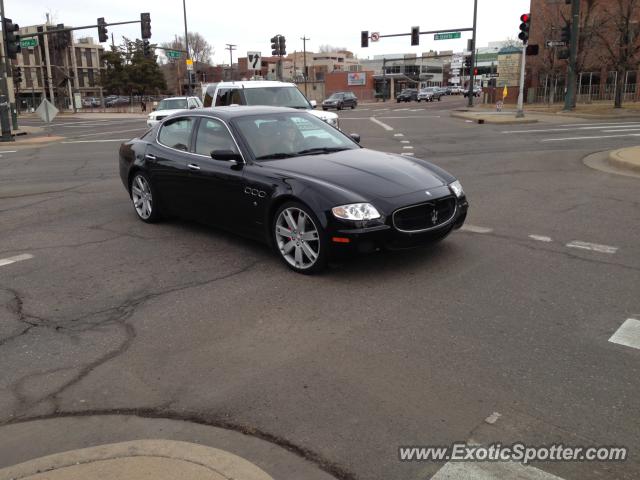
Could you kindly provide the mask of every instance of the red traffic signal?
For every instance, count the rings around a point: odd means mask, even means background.
[[[528,23],[530,20],[530,14],[526,13],[526,14],[521,15],[520,20],[524,23]]]

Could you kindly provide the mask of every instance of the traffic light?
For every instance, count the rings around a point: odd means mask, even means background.
[[[529,38],[529,34],[531,17],[532,16],[528,13],[521,15],[520,20],[522,22],[520,25],[520,32],[518,38],[525,44],[527,44]]]
[[[417,26],[415,26],[411,28],[411,46],[415,46],[419,45],[419,34],[420,28]]]
[[[464,61],[465,65],[467,68],[471,68],[472,66],[472,57],[470,56],[466,56]]]
[[[107,42],[108,40],[108,32],[107,27],[106,29],[107,24],[104,18],[105,17],[101,17],[97,19],[98,29],[98,35],[99,41],[100,43]]]
[[[17,53],[20,53],[21,49],[20,44],[20,35],[15,33],[19,30],[19,26],[17,24],[13,24],[12,20],[8,18],[4,18],[2,28],[3,26],[3,31],[4,39],[7,47],[7,54],[8,58],[13,59],[17,59]]]
[[[15,84],[19,84],[22,83],[22,71],[20,67],[14,67],[12,76]]]
[[[64,30],[64,24],[57,24],[56,29],[65,31],[56,32],[55,36],[58,49],[65,49],[69,47],[72,43],[71,34],[71,30]]]
[[[143,39],[147,39],[151,38],[151,26],[150,13],[142,13],[140,14],[141,22],[141,38]]]
[[[368,47],[369,41],[369,32],[367,31],[361,31],[361,48],[365,48]]]
[[[567,21],[564,27],[562,27],[561,32],[561,41],[566,43],[564,44],[569,44],[571,39],[571,23]]]
[[[144,41],[143,39],[143,54],[145,58],[150,58],[151,56],[151,49],[149,40],[145,39]]]
[[[283,36],[279,36],[279,55],[282,56],[286,55],[286,38]]]
[[[279,53],[280,49],[279,40],[279,34],[271,38],[271,44],[272,54],[273,56],[277,56],[281,53]]]
[[[478,74],[478,68],[474,68],[474,76],[477,76]]]

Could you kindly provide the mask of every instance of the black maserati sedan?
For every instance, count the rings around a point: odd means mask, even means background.
[[[331,257],[342,252],[409,248],[438,241],[463,224],[469,206],[460,182],[449,173],[424,160],[361,148],[357,134],[347,135],[305,111],[273,107],[243,107],[231,106],[191,110],[175,113],[139,137],[122,144],[119,151],[119,171],[136,213],[143,222],[153,223],[166,215],[179,216],[213,225],[269,243],[288,267],[297,272],[310,273],[320,271]]]

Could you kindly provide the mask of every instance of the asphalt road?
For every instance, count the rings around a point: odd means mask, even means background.
[[[459,176],[472,205],[466,227],[432,249],[368,255],[335,265],[322,276],[307,277],[290,272],[268,248],[209,227],[177,220],[150,226],[138,221],[116,171],[118,142],[145,130],[144,119],[58,119],[52,130],[67,140],[40,148],[0,148],[0,320],[0,423],[77,412],[141,411],[151,415],[189,419],[262,433],[336,466],[346,479],[442,479],[451,464],[398,461],[398,446],[447,445],[456,441],[546,444],[627,446],[631,458],[623,463],[541,463],[535,467],[564,479],[632,479],[640,477],[640,350],[607,341],[628,318],[640,319],[640,207],[638,179],[605,173],[586,167],[581,160],[590,153],[637,144],[640,123],[567,119],[522,126],[480,125],[449,117],[449,110],[464,103],[459,97],[430,104],[375,104],[340,113],[343,130],[361,133],[363,146],[426,158]],[[27,458],[8,458],[0,450],[0,468]],[[501,414],[493,425],[484,420],[494,412]]]

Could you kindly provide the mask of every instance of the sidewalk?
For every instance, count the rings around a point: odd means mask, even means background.
[[[479,111],[455,110],[450,113],[451,117],[469,120],[481,124],[523,124],[536,123],[540,120],[529,115],[523,118],[516,118],[516,112],[508,111],[501,112]]]
[[[630,147],[611,151],[608,156],[608,162],[613,165],[625,169],[632,170],[640,174],[640,146],[635,147]]]
[[[110,414],[50,418],[0,426],[0,480],[90,480],[95,479],[164,480],[186,479],[191,480],[335,480],[335,478],[301,455],[302,450],[285,443],[286,448],[241,432],[179,420]],[[319,462],[326,469],[331,471],[332,465]],[[319,458],[310,454],[317,463]]]

